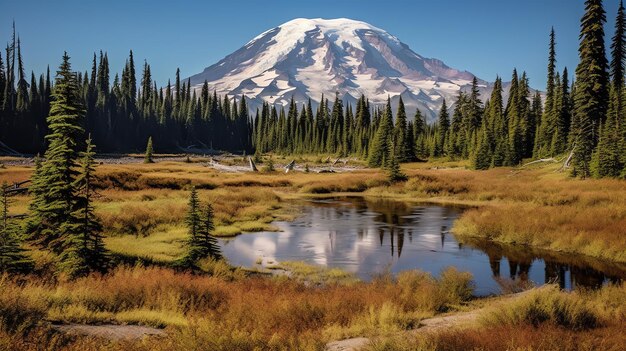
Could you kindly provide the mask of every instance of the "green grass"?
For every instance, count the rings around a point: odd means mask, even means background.
[[[282,270],[286,271],[289,278],[299,281],[317,285],[332,284],[350,284],[358,282],[360,280],[353,274],[337,268],[328,268],[316,265],[309,264],[301,261],[287,261],[269,265],[265,268],[272,270]]]
[[[155,262],[170,263],[181,257],[184,251],[183,245],[188,236],[187,229],[183,226],[162,226],[155,230],[149,236],[122,235],[106,237],[105,242],[106,247],[113,253],[129,257],[137,257]]]

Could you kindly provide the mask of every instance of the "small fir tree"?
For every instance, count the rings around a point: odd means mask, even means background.
[[[188,230],[189,236],[186,242],[186,252],[185,254],[179,263],[182,267],[189,268],[194,267],[197,261],[202,255],[202,248],[200,244],[201,221],[200,210],[200,205],[196,188],[192,187],[189,198],[187,215],[185,220]]]
[[[275,171],[274,164],[272,157],[270,156],[263,168],[263,171],[268,173],[273,172]]]
[[[448,115],[446,100],[444,99],[442,103],[441,109],[439,115],[439,119],[437,131],[437,137],[433,151],[433,156],[438,157],[443,156],[445,148],[447,136],[450,124],[449,119],[449,113]]]
[[[391,151],[388,160],[387,171],[388,169],[388,179],[390,183],[395,183],[407,180],[407,176],[401,171],[400,165],[396,156],[395,155],[395,146]]]
[[[198,245],[201,249],[202,257],[206,257],[208,256],[214,259],[222,259],[222,254],[220,249],[216,238],[212,235],[214,228],[213,217],[214,219],[214,212],[211,204],[206,204],[202,215],[202,219],[199,236],[199,241]]]
[[[368,163],[370,167],[383,167],[387,165],[389,160],[390,151],[392,147],[393,140],[392,136],[393,130],[393,125],[390,98],[388,98],[387,103],[374,138],[372,147],[371,147],[369,155]]]
[[[84,132],[81,126],[84,112],[80,99],[76,74],[72,72],[69,57],[66,53],[57,75],[48,121],[49,133],[46,137],[50,145],[45,154],[45,162],[41,162],[37,167],[32,179],[33,185],[31,192],[33,196],[27,229],[27,233],[35,244],[54,253],[59,254],[74,247],[71,236],[67,231],[71,228],[72,214],[76,200],[75,183],[77,171],[78,145]]]
[[[76,230],[81,239],[80,255],[86,258],[86,262],[89,270],[104,272],[108,266],[108,253],[104,246],[102,232],[103,227],[99,219],[94,213],[93,200],[95,193],[93,181],[95,170],[95,147],[92,143],[91,137],[86,140],[86,150],[82,152],[81,169],[79,174],[75,183],[78,197],[74,214],[79,220]]]
[[[4,181],[0,189],[0,209],[1,213],[0,224],[0,273],[27,273],[32,269],[33,263],[31,259],[26,256],[25,251],[21,246],[21,240],[17,235],[17,226],[12,223],[9,217],[10,194],[9,185]]]
[[[149,164],[149,163],[153,163],[153,146],[152,137],[149,137],[147,143],[146,149],[145,152],[144,163]]]

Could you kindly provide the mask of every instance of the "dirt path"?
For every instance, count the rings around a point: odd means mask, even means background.
[[[438,330],[437,329],[454,327],[458,328],[476,321],[480,315],[484,308],[480,308],[469,312],[462,312],[449,315],[430,318],[420,321],[420,327],[416,329],[405,332],[407,333],[420,333]],[[361,337],[332,342],[327,344],[326,351],[358,351],[368,345],[371,339]]]
[[[75,324],[58,325],[54,324],[51,328],[64,333],[99,337],[111,340],[120,340],[125,339],[129,340],[136,339],[140,339],[146,336],[165,336],[165,330],[155,328],[133,325],[97,325]]]
[[[477,321],[482,312],[493,305],[491,305],[466,312],[462,312],[425,319],[420,322],[420,326],[416,329],[407,331],[402,333],[411,333],[415,334],[436,331],[443,328],[457,328],[467,326]],[[363,337],[357,337],[328,343],[326,347],[326,351],[358,351],[362,349],[370,343],[370,339]],[[529,290],[524,292],[503,296],[495,302],[501,304],[516,299],[533,290]]]

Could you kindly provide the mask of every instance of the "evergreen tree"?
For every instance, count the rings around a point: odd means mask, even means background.
[[[203,249],[200,244],[201,240],[201,228],[202,224],[200,210],[200,204],[196,188],[192,187],[188,203],[188,209],[186,219],[185,221],[188,229],[189,237],[186,243],[186,250],[185,254],[178,264],[184,267],[189,268],[193,267],[202,256]]]
[[[33,265],[31,260],[25,255],[25,250],[21,248],[21,240],[17,234],[18,227],[11,222],[8,214],[10,202],[10,189],[7,183],[3,182],[0,187],[0,213],[1,217],[0,228],[0,273],[18,273],[16,272],[25,273],[31,270]]]
[[[407,118],[403,101],[401,95],[399,100],[395,126],[394,133],[394,141],[395,139],[394,147],[396,152],[395,156],[400,164],[401,163],[411,161],[413,157],[407,137],[406,133],[407,129]]]
[[[406,144],[404,152],[407,161],[416,161],[416,147],[415,128],[415,124],[412,120],[408,124],[404,137],[406,141]]]
[[[555,129],[552,138],[552,154],[558,154],[566,151],[568,144],[568,137],[570,132],[571,118],[571,99],[569,89],[568,72],[566,67],[563,72],[562,80],[558,86],[558,91],[556,95],[553,114],[555,115]]]
[[[149,163],[154,163],[153,156],[153,146],[152,137],[149,137],[147,142],[144,159],[144,163],[148,164]]]
[[[625,151],[620,148],[622,145],[622,138],[619,127],[617,109],[617,98],[614,97],[617,93],[616,89],[612,86],[610,93],[612,98],[610,102],[609,114],[605,123],[602,127],[598,144],[593,154],[591,165],[592,175],[598,178],[607,177],[619,177],[624,166],[621,162],[621,154]]]
[[[611,48],[611,54],[610,71],[613,85],[619,93],[624,85],[624,75],[626,72],[625,63],[624,61],[626,57],[626,15],[622,0],[620,3],[615,22],[615,34],[612,39]]]
[[[211,204],[206,204],[204,210],[202,214],[200,230],[199,235],[199,242],[197,246],[199,246],[201,250],[201,257],[206,257],[208,256],[214,259],[222,259],[222,254],[220,249],[216,238],[212,235],[214,228],[213,217],[214,219],[214,212]]]
[[[419,109],[417,109],[414,118],[414,133],[413,138],[415,141],[416,154],[418,158],[423,159],[428,157],[429,153],[426,145],[427,129],[428,127]]]
[[[17,44],[18,78],[17,84],[16,103],[16,111],[22,113],[26,112],[29,108],[28,89],[28,84],[26,80],[21,52],[21,45],[19,37],[17,40]]]
[[[437,138],[434,150],[433,151],[433,156],[439,157],[444,155],[445,145],[449,127],[449,117],[447,109],[446,101],[447,100],[443,99],[442,106],[439,115],[439,119],[437,133]]]
[[[581,28],[579,52],[580,61],[576,70],[576,89],[574,99],[574,118],[572,127],[573,143],[572,172],[574,176],[586,177],[590,175],[590,163],[593,150],[598,134],[597,130],[606,115],[608,104],[608,83],[607,62],[604,44],[604,24],[606,19],[601,0],[585,0],[585,13],[581,20]]]
[[[473,165],[475,169],[482,170],[488,169],[491,167],[493,158],[492,151],[491,143],[493,139],[490,127],[486,119],[483,119],[483,124],[481,129],[479,133],[480,137],[475,155],[473,158]]]
[[[553,27],[550,34],[548,65],[548,76],[547,76],[545,108],[539,121],[533,154],[537,157],[541,157],[547,155],[550,149],[550,144],[556,128],[556,122],[555,101],[556,89],[555,85],[556,81],[556,53],[555,32]]]
[[[386,106],[383,114],[377,129],[369,155],[368,163],[370,167],[378,167],[385,166],[388,164],[390,152],[393,146],[393,127],[390,97],[388,97]]]
[[[342,145],[343,153],[342,151],[342,156],[348,156],[353,150],[353,137],[354,119],[351,105],[348,105],[344,121]]]
[[[266,162],[263,168],[263,171],[267,173],[270,173],[275,171],[274,164],[272,157],[270,156]]]
[[[407,176],[401,171],[400,165],[396,156],[395,155],[395,150],[392,149],[391,154],[389,157],[387,168],[388,172],[388,180],[392,183],[400,182],[407,180]]]
[[[73,250],[74,244],[70,229],[72,214],[76,200],[74,183],[77,173],[77,162],[79,142],[83,133],[82,124],[82,119],[84,111],[80,101],[78,85],[76,74],[72,72],[68,54],[64,54],[62,63],[57,74],[48,122],[49,133],[46,137],[50,145],[45,154],[45,160],[36,171],[33,176],[33,203],[27,227],[27,231],[34,243],[57,254],[61,254],[67,250]]]
[[[95,148],[89,136],[86,142],[86,147],[85,151],[81,153],[82,158],[80,166],[80,172],[75,182],[77,197],[74,214],[78,221],[73,229],[77,236],[77,239],[80,243],[79,255],[85,261],[85,265],[88,271],[106,271],[108,264],[108,253],[104,246],[102,232],[103,228],[101,222],[94,212],[93,202],[94,190],[95,158]]]

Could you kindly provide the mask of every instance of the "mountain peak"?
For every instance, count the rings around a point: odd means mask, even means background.
[[[345,18],[330,19],[314,18],[296,18],[264,32],[254,38],[241,48],[198,74],[189,78],[198,90],[206,79],[210,88],[221,94],[246,96],[250,107],[254,108],[264,101],[287,105],[292,96],[299,103],[305,103],[310,97],[315,104],[322,95],[333,96],[337,91],[346,104],[353,102],[362,94],[367,95],[373,105],[386,103],[388,95],[395,104],[401,95],[408,111],[419,109],[431,120],[435,118],[443,98],[451,100],[458,95],[459,90],[467,90],[474,76],[468,72],[447,67],[441,60],[425,58],[416,53],[394,36],[385,31],[366,22]],[[491,85],[479,79],[485,94]]]

